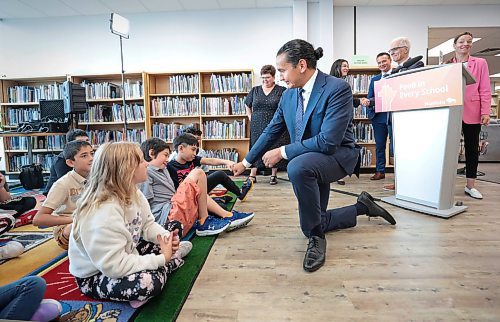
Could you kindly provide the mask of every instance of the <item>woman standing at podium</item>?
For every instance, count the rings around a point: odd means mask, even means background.
[[[464,102],[462,130],[464,138],[464,142],[466,165],[466,175],[467,183],[464,192],[475,199],[483,199],[482,195],[475,187],[475,182],[477,175],[479,153],[478,149],[479,143],[479,136],[481,129],[481,125],[488,125],[490,121],[491,99],[491,92],[488,67],[486,59],[470,56],[473,40],[472,34],[468,32],[464,32],[454,37],[454,42],[455,56],[447,63],[462,63],[476,80],[476,83],[466,86],[464,97]]]

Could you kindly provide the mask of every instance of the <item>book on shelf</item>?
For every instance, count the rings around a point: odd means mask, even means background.
[[[348,74],[345,79],[349,84],[351,87],[353,94],[364,94],[368,92],[369,86],[371,79],[376,75],[370,74]]]
[[[5,146],[7,150],[28,150],[31,144],[31,149],[43,149],[52,150],[56,149],[58,150],[63,149],[66,139],[65,135],[52,135],[50,136],[28,137],[27,136],[15,137],[5,137]]]
[[[205,139],[242,139],[246,138],[246,119],[236,120],[230,123],[226,123],[216,120],[205,121],[203,124],[203,134]]]
[[[35,107],[29,108],[24,107],[20,108],[6,108],[5,114],[6,116],[6,126],[16,126],[21,123],[33,121],[39,121],[41,117],[40,111],[39,107]]]
[[[357,106],[359,107],[354,107],[354,118],[362,118],[366,119],[368,118],[367,113],[367,107],[366,107],[362,105]]]
[[[204,150],[205,153],[205,157],[210,158],[216,158],[233,161],[233,162],[237,163],[239,159],[239,155],[238,151],[234,148],[222,148],[224,149],[212,150],[214,149],[208,150]],[[224,165],[220,166],[212,166],[210,167],[219,168],[227,168],[225,167],[227,166]]]
[[[199,116],[199,98],[195,97],[158,97],[151,100],[151,116]]]
[[[249,73],[234,74],[232,73],[229,75],[212,74],[210,77],[210,87],[211,93],[219,93],[242,92],[249,92],[252,87],[252,75]]]
[[[79,115],[79,122],[124,122],[123,108],[121,104],[115,104],[109,105],[96,104],[89,107],[86,113]],[[131,105],[127,104],[125,108],[127,115],[127,121],[144,121],[145,117],[145,113],[144,106],[136,103]]]
[[[160,138],[166,141],[171,142],[174,138],[182,133],[186,128],[191,127],[199,128],[199,124],[195,123],[187,124],[181,124],[173,122],[171,123],[161,123],[155,122],[152,126],[152,136],[155,137]]]
[[[360,151],[361,159],[361,167],[368,167],[372,165],[372,152],[371,150],[366,148],[367,147],[362,147]]]
[[[144,89],[143,82],[139,80],[133,81],[129,79],[127,79],[124,83],[125,98],[142,98],[144,95]]]
[[[87,130],[88,135],[90,143],[95,146],[103,144],[108,142],[115,141],[119,142],[120,141],[124,141],[124,130]],[[141,143],[146,140],[146,134],[145,130],[141,129],[127,129],[127,141],[132,142]]]
[[[236,95],[231,97],[202,97],[202,115],[246,115],[246,111],[244,101],[246,96],[240,96]]]
[[[37,103],[42,99],[49,100],[62,99],[62,84],[54,82],[53,84],[47,84],[36,86],[14,86],[9,88],[8,93],[8,103]]]
[[[32,155],[33,163],[37,163],[41,164],[44,171],[49,171],[52,165],[56,159],[58,154],[45,154],[35,153]],[[27,165],[31,164],[28,154],[21,155],[13,155],[9,157],[9,167],[10,171],[19,171],[23,165]]]
[[[169,77],[169,82],[170,94],[176,94],[199,93],[199,74],[192,74],[190,75],[174,75]]]
[[[354,122],[353,130],[354,138],[356,142],[369,143],[374,143],[374,136],[373,127],[371,123],[361,122]]]

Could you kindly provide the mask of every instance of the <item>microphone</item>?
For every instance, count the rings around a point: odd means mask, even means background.
[[[420,55],[421,56],[417,56],[406,61],[403,65],[396,68],[391,72],[391,75],[407,69],[408,68],[419,61],[424,57]]]

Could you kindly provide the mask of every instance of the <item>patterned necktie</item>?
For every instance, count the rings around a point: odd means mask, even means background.
[[[304,111],[304,105],[302,93],[305,91],[301,87],[298,91],[298,97],[296,113],[295,128],[295,141],[297,142],[301,141],[301,136],[303,119]]]

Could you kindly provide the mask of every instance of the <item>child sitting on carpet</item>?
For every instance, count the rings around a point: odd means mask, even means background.
[[[176,189],[192,169],[208,165],[224,165],[230,170],[234,164],[234,161],[216,158],[208,158],[204,156],[200,156],[198,152],[199,148],[199,137],[189,133],[185,132],[175,138],[173,143],[174,147],[174,158],[170,158],[167,167]],[[212,191],[216,186],[220,184],[230,192],[236,195],[243,202],[253,186],[252,180],[246,180],[241,189],[234,183],[224,171],[215,171],[207,176],[207,192]]]
[[[184,236],[190,230],[198,219],[199,223],[196,227],[196,235],[201,236],[214,235],[226,230],[234,229],[246,225],[254,217],[254,213],[244,213],[235,211],[229,212],[220,207],[214,200],[207,195],[207,177],[201,169],[194,169],[189,173],[176,190],[171,177],[166,169],[170,150],[166,142],[158,138],[151,138],[140,144],[145,159],[149,162],[148,173],[148,181],[143,184],[141,188],[151,207],[153,213],[160,224],[164,224],[167,220],[177,220],[183,224]],[[208,211],[220,217],[209,216]]]
[[[66,174],[54,183],[48,194],[46,199],[33,219],[33,224],[36,226],[53,227],[54,237],[60,247],[67,250],[69,235],[71,230],[72,214],[76,207],[76,203],[85,187],[85,183],[90,171],[93,159],[94,152],[90,143],[86,141],[76,140],[66,144],[63,151],[67,165],[74,169]]]
[[[130,142],[112,142],[104,144],[96,151],[87,186],[81,196],[74,214],[73,226],[70,237],[68,254],[70,273],[75,276],[77,284],[84,295],[101,300],[130,301],[131,306],[136,307],[141,305],[150,298],[159,294],[163,288],[169,275],[183,264],[183,258],[192,248],[191,242],[179,242],[178,229],[181,223],[173,222],[167,227],[169,231],[156,223],[144,195],[138,190],[137,185],[147,180],[147,165],[138,146]]]
[[[0,172],[0,210],[12,210],[16,212],[12,216],[17,220],[22,215],[29,210],[34,209],[37,203],[36,198],[31,196],[23,197],[14,197],[13,199],[10,193],[8,184],[4,175]]]

